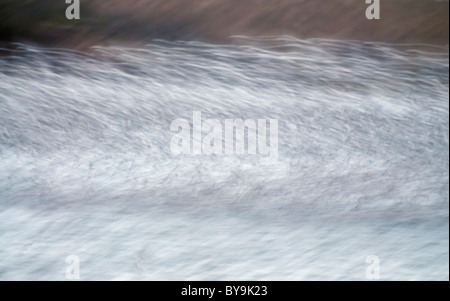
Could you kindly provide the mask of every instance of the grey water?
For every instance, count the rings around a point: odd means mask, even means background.
[[[234,46],[182,41],[178,42],[154,41],[143,48],[97,47],[88,53],[23,44],[16,44],[0,49],[0,280],[66,280],[67,257],[73,255],[79,258],[79,280],[368,280],[372,262],[365,262],[370,254],[379,258],[379,280],[449,280],[449,66],[448,47],[430,47],[316,39],[302,40],[286,37],[240,38],[245,42]],[[180,118],[192,121],[193,111],[201,111],[203,119],[277,119],[279,123],[278,162],[260,164],[260,155],[173,155],[170,149],[172,121]]]

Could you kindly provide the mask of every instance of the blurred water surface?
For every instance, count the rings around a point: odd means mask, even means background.
[[[381,280],[449,280],[449,70],[448,47],[423,50],[423,45],[392,46],[387,44],[315,39],[299,40],[288,37],[237,38],[250,40],[248,46],[215,45],[197,42],[168,42],[156,40],[144,48],[98,47],[89,53],[19,44],[1,49],[0,70],[0,280],[65,280],[66,256],[77,255],[80,259],[81,280],[365,280],[367,255],[377,255],[381,261]],[[193,110],[201,110],[204,118],[279,119],[279,159],[273,165],[261,165],[258,155],[173,156],[170,150],[170,123],[177,118],[192,120]]]

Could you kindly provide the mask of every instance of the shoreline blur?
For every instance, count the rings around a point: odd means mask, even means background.
[[[0,42],[21,42],[34,43],[42,45],[86,50],[95,45],[107,46],[114,45],[141,46],[156,38],[170,41],[185,40],[230,44],[240,43],[243,39],[234,39],[233,35],[256,36],[274,36],[287,35],[302,39],[314,38],[355,40],[401,44],[410,44],[449,45],[449,1],[413,0],[399,0],[381,1],[381,20],[366,20],[365,11],[369,5],[360,0],[326,1],[327,2],[284,0],[279,1],[259,0],[193,0],[188,3],[183,0],[139,0],[81,1],[81,20],[66,20],[65,11],[68,6],[64,1],[45,0],[37,1],[23,1],[3,0],[0,4]]]

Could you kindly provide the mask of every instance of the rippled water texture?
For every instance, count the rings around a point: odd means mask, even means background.
[[[79,256],[81,280],[139,279],[156,280],[366,280],[367,255],[376,255],[380,260],[381,280],[449,280],[449,68],[448,47],[419,50],[419,45],[393,46],[352,41],[302,40],[280,37],[243,41],[254,46],[224,46],[190,42],[172,43],[157,41],[142,49],[97,48],[90,54],[58,49],[47,49],[21,44],[12,45],[0,59],[0,280],[66,280],[67,255]],[[193,110],[201,111],[204,119],[279,119],[279,161],[271,165],[260,165],[259,155],[173,155],[170,151],[170,124],[176,118],[191,120]]]

